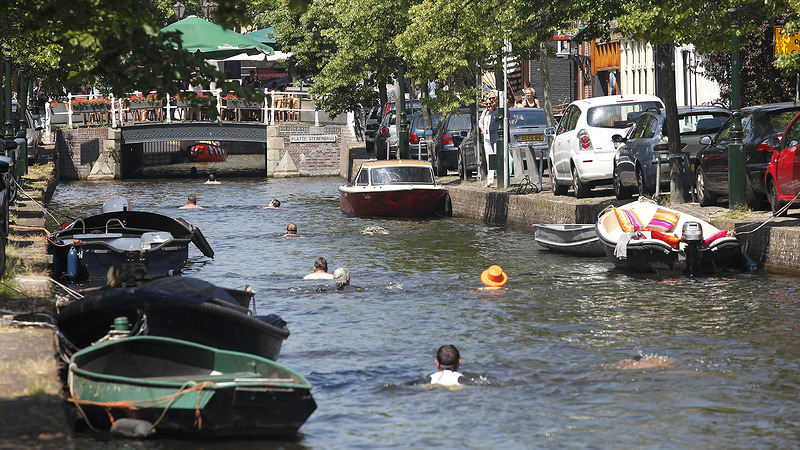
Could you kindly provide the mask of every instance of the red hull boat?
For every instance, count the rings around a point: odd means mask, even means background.
[[[187,149],[187,158],[193,162],[221,162],[226,161],[228,155],[225,149],[217,145],[206,143],[199,143],[192,146]]]
[[[431,163],[418,161],[370,161],[362,164],[354,182],[339,187],[340,208],[344,213],[357,216],[422,217],[432,216],[445,211],[448,192],[446,188],[436,183]]]

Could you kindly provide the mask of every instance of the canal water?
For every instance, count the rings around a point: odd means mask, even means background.
[[[338,208],[337,187],[342,181],[334,178],[222,179],[220,185],[204,185],[201,180],[159,180],[61,184],[50,206],[60,213],[76,216],[94,212],[104,200],[125,195],[137,209],[180,217],[200,227],[217,254],[210,260],[192,246],[186,274],[228,287],[253,286],[259,314],[277,313],[287,321],[291,332],[278,361],[309,378],[318,407],[294,440],[232,441],[153,440],[123,442],[129,448],[424,448],[445,445],[455,448],[614,448],[629,447],[704,448],[791,448],[800,443],[800,284],[796,277],[773,276],[759,271],[704,278],[631,275],[615,270],[605,258],[576,258],[548,252],[537,247],[531,235],[460,219],[392,220],[344,217]],[[441,344],[454,344],[462,351],[462,370],[472,381],[455,391],[420,383],[434,370],[435,351]],[[326,257],[331,272],[338,267],[350,268],[352,284],[364,289],[347,295],[333,292],[330,283],[301,280],[318,256]],[[615,364],[630,357],[655,354],[672,359],[673,369],[621,370]],[[506,290],[480,291],[480,272],[492,264],[500,264],[510,277]],[[78,438],[80,448],[119,448],[121,441],[88,433]],[[189,194],[196,194],[203,210],[179,210]],[[389,234],[361,235],[367,226],[383,226]],[[281,237],[289,222],[297,224],[299,237]],[[272,197],[282,200],[281,209],[263,209]]]

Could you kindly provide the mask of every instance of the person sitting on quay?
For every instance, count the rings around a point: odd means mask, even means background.
[[[460,354],[457,348],[452,345],[443,345],[437,350],[435,364],[439,371],[430,375],[430,383],[446,386],[457,386],[463,384],[467,380],[462,374],[458,372],[461,362]]]
[[[357,290],[354,286],[350,285],[350,281],[349,270],[345,268],[341,267],[335,270],[333,274],[333,278],[336,284],[336,292],[354,292]]]
[[[198,205],[197,204],[197,199],[195,195],[189,195],[187,200],[187,204],[183,206],[179,207],[179,209],[203,209],[203,207]]]
[[[297,237],[297,227],[295,224],[291,223],[287,226],[286,233],[282,236],[287,237]]]
[[[327,280],[334,279],[334,275],[328,273],[328,267],[326,259],[324,257],[320,257],[315,260],[312,270],[312,273],[308,274],[303,277],[304,280]]]
[[[218,181],[216,181],[215,176],[213,173],[210,173],[208,179],[204,184],[220,184],[220,182]]]

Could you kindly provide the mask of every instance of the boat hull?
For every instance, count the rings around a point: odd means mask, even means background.
[[[214,253],[200,230],[180,219],[174,219],[158,214],[136,211],[118,211],[91,216],[78,220],[65,229],[54,232],[49,241],[49,249],[53,257],[52,273],[56,279],[66,274],[73,274],[72,281],[105,280],[111,266],[135,263],[145,267],[147,276],[154,277],[181,272],[188,258],[188,246],[191,241],[207,256],[213,257]],[[75,249],[74,261],[70,263],[69,251]]]
[[[591,224],[534,224],[534,240],[541,246],[549,250],[561,253],[579,256],[605,256],[605,250],[596,233],[595,225]]]
[[[189,147],[187,150],[187,160],[194,162],[222,162],[226,161],[228,155],[226,150],[222,147],[211,144],[204,143],[200,143]]]
[[[371,190],[345,190],[340,187],[339,194],[340,208],[344,213],[357,216],[404,217],[408,218],[433,216],[444,210],[446,198],[448,194],[447,188],[435,187],[429,188],[419,188]]]
[[[75,354],[71,359],[68,375],[68,384],[72,402],[80,408],[94,428],[107,429],[111,428],[111,419],[130,418],[151,422],[159,434],[174,434],[198,436],[265,436],[294,434],[313,412],[316,405],[310,392],[311,386],[302,376],[277,363],[250,355],[226,351],[179,340],[151,337],[131,337],[95,345]]]
[[[82,349],[103,338],[113,326],[117,317],[126,317],[134,335],[170,337],[226,350],[251,354],[272,360],[278,359],[283,342],[290,334],[285,322],[277,315],[253,316],[235,298],[204,281],[186,277],[172,277],[159,279],[138,288],[107,288],[88,293],[85,297],[62,308],[56,318],[58,328],[71,347]],[[63,348],[64,352],[69,356],[68,348]]]

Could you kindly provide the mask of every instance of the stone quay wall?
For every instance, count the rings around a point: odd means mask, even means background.
[[[118,152],[120,148],[119,132],[111,128],[98,127],[90,128],[60,129],[55,132],[55,155],[57,177],[61,180],[85,180],[89,178],[95,165],[102,155],[104,160],[113,159],[113,153]]]
[[[350,150],[354,140],[346,127],[333,125],[318,126],[288,123],[269,127],[267,142],[267,176],[283,177],[298,176],[340,176],[346,179],[348,172],[348,165]]]

